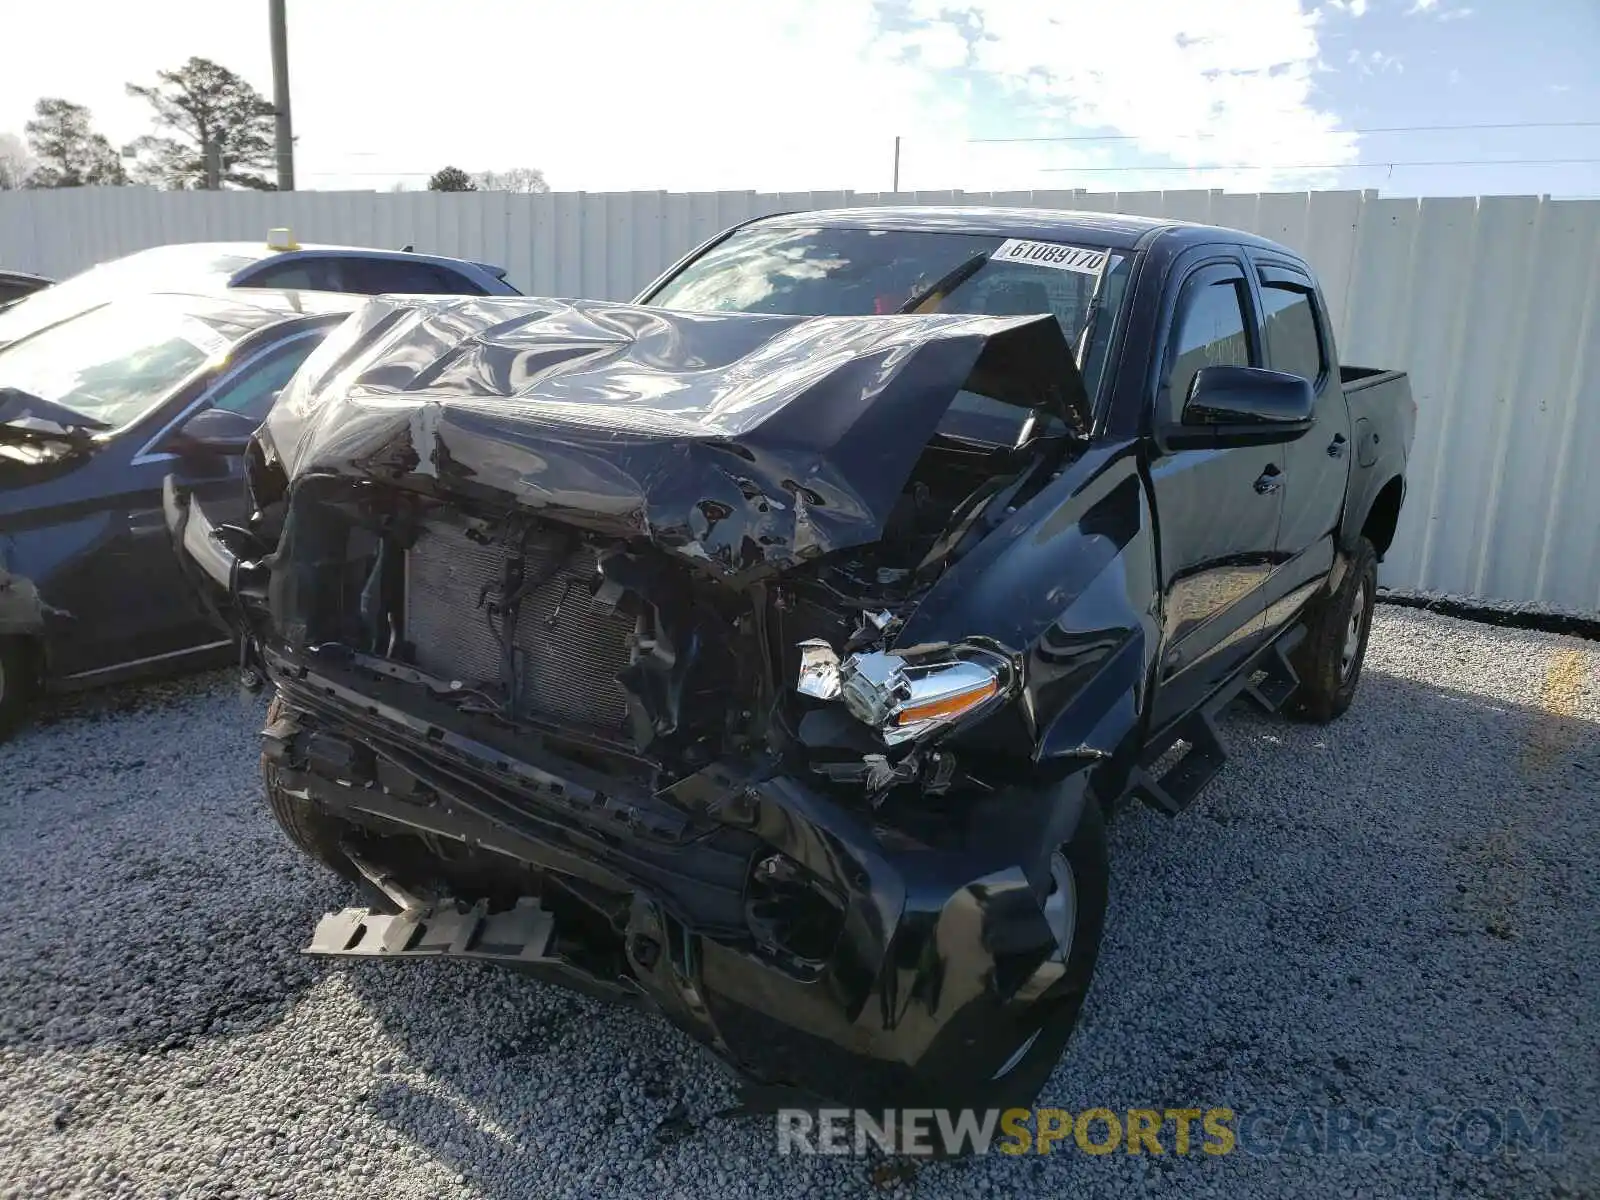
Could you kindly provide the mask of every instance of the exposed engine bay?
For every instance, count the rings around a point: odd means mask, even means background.
[[[660,792],[718,759],[770,753],[879,802],[898,784],[942,792],[955,776],[955,755],[924,754],[919,743],[958,716],[1008,693],[1014,668],[1004,647],[928,645],[892,655],[884,652],[930,585],[1041,480],[1064,449],[1058,438],[985,448],[935,435],[894,504],[881,541],[824,556],[776,577],[735,586],[702,570],[698,561],[635,539],[611,537],[527,514],[331,478],[311,479],[297,492],[275,572],[273,604],[291,619],[283,631],[322,657],[422,687],[456,710],[509,731],[537,734],[559,749]]]

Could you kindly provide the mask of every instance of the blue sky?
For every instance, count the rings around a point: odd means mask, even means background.
[[[1527,160],[1600,159],[1600,127],[1361,133],[1388,126],[1600,121],[1600,0],[688,0],[451,0],[288,0],[299,183],[316,188],[417,187],[446,163],[474,170],[540,166],[558,190],[887,189],[895,134],[904,137],[902,185],[908,189],[1081,187],[1096,191],[1204,187],[1245,191],[1367,186],[1391,195],[1513,193],[1600,196],[1600,162],[1560,164]],[[196,53],[226,63],[266,91],[270,86],[265,0],[56,1],[30,11],[29,43],[72,50],[12,55],[0,75],[0,133],[20,133],[36,98],[56,94],[90,106],[98,124],[118,145],[149,130],[148,109],[123,90]],[[1063,135],[1117,140],[989,143],[972,139]],[[1528,165],[1389,166],[1385,164],[1513,159]]]
[[[1375,0],[1360,18],[1336,9],[1328,13],[1321,42],[1323,57],[1333,69],[1318,76],[1318,93],[1347,127],[1595,121],[1588,129],[1558,128],[1362,135],[1360,161],[1600,158],[1600,3],[1595,0],[1443,0],[1419,10],[1413,0],[1391,3]],[[1533,192],[1600,195],[1600,163],[1439,168],[1358,169],[1342,173],[1349,185],[1416,194],[1422,184],[1432,193]]]

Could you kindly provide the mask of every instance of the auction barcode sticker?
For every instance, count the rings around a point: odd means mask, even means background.
[[[1109,253],[1102,249],[1097,250],[1045,242],[1009,238],[992,253],[990,261],[1022,263],[1093,275],[1100,274]]]

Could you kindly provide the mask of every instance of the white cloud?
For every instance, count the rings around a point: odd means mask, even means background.
[[[1387,54],[1377,49],[1364,54],[1353,49],[1348,55],[1348,63],[1363,75],[1371,75],[1384,72],[1403,73],[1404,67],[1398,56]]]
[[[1331,11],[1338,12],[1354,18],[1359,18],[1365,15],[1369,8],[1368,0],[1327,0],[1325,8]]]
[[[740,0],[618,0],[596,5],[529,4],[518,0],[456,0],[445,10],[425,0],[344,0],[290,6],[290,49],[301,186],[385,188],[400,178],[415,186],[447,162],[472,170],[540,166],[557,189],[888,188],[894,136],[904,136],[903,180],[916,188],[1307,186],[1323,174],[1280,170],[1063,176],[1045,167],[1118,165],[1142,155],[1170,156],[1181,164],[1349,162],[1357,143],[1312,96],[1319,21],[1295,0],[1245,0],[1203,7],[1184,0],[893,0]],[[148,108],[122,93],[124,80],[146,81],[191,53],[213,57],[270,88],[264,24],[254,6],[216,6],[213,0],[163,0],[160,22],[140,8],[58,0],[38,11],[29,34],[43,44],[66,44],[88,23],[98,32],[69,56],[19,56],[0,75],[0,129],[20,129],[36,97],[59,94],[92,106],[99,126],[118,143],[148,131]],[[968,144],[972,132],[1075,132],[1127,134],[1130,141],[994,146]]]
[[[1338,131],[1336,117],[1320,108],[1312,95],[1312,72],[1318,56],[1317,18],[1293,0],[1238,0],[1226,5],[1198,5],[1182,0],[1147,0],[1117,4],[1086,0],[1042,6],[1034,0],[978,0],[974,7],[985,31],[974,60],[1006,82],[1015,95],[1042,116],[1132,134],[1137,151],[1165,155],[1185,164],[1288,164],[1353,162],[1357,149],[1356,136]],[[1166,186],[1267,187],[1310,182],[1322,174],[1270,166],[1260,170],[1165,176]]]
[[[1443,8],[1441,0],[1413,0],[1411,7],[1406,10],[1406,15],[1411,16],[1432,14],[1440,21],[1460,20],[1471,16],[1474,11],[1471,7]]]

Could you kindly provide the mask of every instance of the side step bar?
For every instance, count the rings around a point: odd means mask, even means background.
[[[553,932],[553,918],[531,898],[523,898],[510,910],[490,914],[482,903],[470,908],[448,903],[383,914],[359,907],[325,915],[320,920],[304,953],[331,956],[413,958],[446,956],[504,963],[526,963],[544,960]]]
[[[1215,717],[1241,694],[1266,713],[1275,713],[1299,686],[1299,678],[1288,658],[1308,634],[1304,626],[1298,624],[1254,657],[1237,675],[1173,730],[1172,736],[1149,748],[1142,763],[1130,773],[1128,792],[1168,816],[1175,816],[1188,806],[1225,765],[1229,756]],[[1151,773],[1151,768],[1182,741],[1190,747],[1157,777]],[[1258,670],[1266,673],[1259,682],[1251,682]]]
[[[1163,755],[1180,741],[1189,742],[1189,749],[1157,778],[1149,772],[1149,764],[1135,768],[1130,779],[1130,792],[1167,816],[1175,816],[1193,802],[1205,785],[1221,771],[1228,758],[1225,744],[1214,723],[1213,710],[1208,705],[1180,725],[1172,742],[1161,751]]]
[[[1263,659],[1254,664],[1246,674],[1242,693],[1263,712],[1269,714],[1276,713],[1299,686],[1299,677],[1288,657],[1305,639],[1307,632],[1305,625],[1297,625],[1268,648]],[[1258,682],[1250,682],[1249,677],[1257,670],[1265,670],[1265,676]]]

